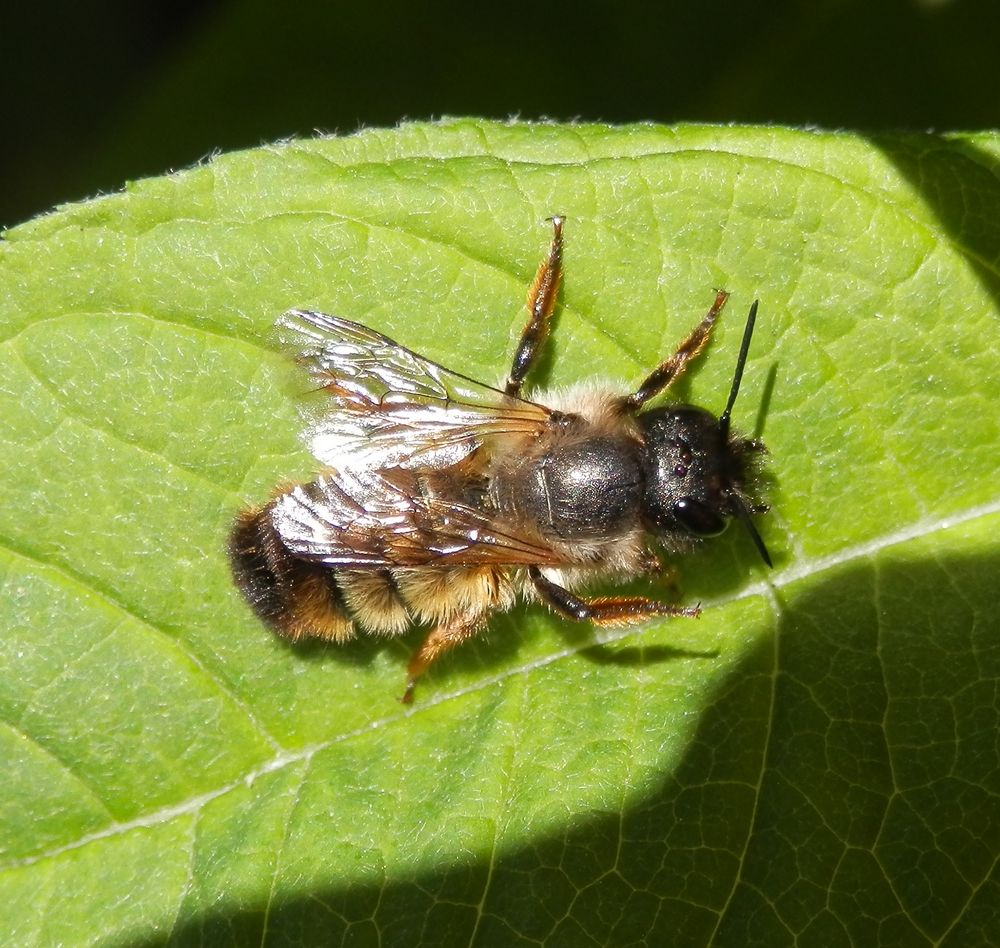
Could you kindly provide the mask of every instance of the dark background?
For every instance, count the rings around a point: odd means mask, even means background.
[[[0,151],[0,227],[14,224],[54,205],[122,187],[124,181],[190,165],[209,154],[318,130],[343,132],[444,115],[632,121],[777,122],[870,130],[978,129],[1000,126],[1000,4],[994,0],[671,0],[662,4],[582,0],[575,4],[366,2],[251,0],[161,5],[123,0],[86,3],[52,1],[6,5],[0,32],[4,77],[0,116],[5,145]]]

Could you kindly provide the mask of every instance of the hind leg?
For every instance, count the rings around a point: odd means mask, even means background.
[[[434,627],[411,658],[407,670],[407,684],[401,700],[403,704],[412,704],[416,681],[441,655],[465,641],[473,637],[481,631],[485,623],[483,616],[478,614],[460,616],[450,621],[441,623]]]

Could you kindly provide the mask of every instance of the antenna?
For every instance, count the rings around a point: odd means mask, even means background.
[[[756,548],[767,566],[773,568],[773,564],[771,558],[762,538],[757,529],[746,506],[739,497],[733,497],[733,506],[738,519],[742,522],[749,533]]]
[[[758,308],[759,300],[754,300],[750,308],[738,357],[732,385],[726,406],[719,419],[720,429],[724,437],[728,436],[730,425],[730,417],[740,386],[749,349]]]
[[[759,301],[755,299],[750,308],[737,361],[730,393],[726,406],[719,419],[720,430],[724,439],[729,435],[731,413],[739,391],[755,323]],[[735,514],[748,531],[754,544],[762,559],[769,568],[773,566],[771,558],[744,502],[739,496],[733,496],[732,501]]]

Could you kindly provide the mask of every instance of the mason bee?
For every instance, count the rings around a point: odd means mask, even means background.
[[[316,383],[324,405],[306,430],[311,452],[324,468],[314,481],[279,488],[269,501],[238,513],[229,546],[235,582],[259,617],[292,641],[312,637],[344,643],[359,633],[396,637],[417,623],[430,631],[409,662],[403,702],[411,702],[416,680],[440,655],[483,630],[493,612],[510,610],[519,597],[542,602],[562,617],[604,625],[637,623],[654,616],[696,616],[700,611],[637,596],[585,596],[575,591],[599,578],[627,578],[661,570],[653,545],[678,554],[719,533],[733,516],[743,523],[766,564],[770,558],[751,517],[768,509],[752,490],[761,443],[731,432],[730,419],[748,353],[758,303],[750,308],[729,397],[721,416],[684,404],[644,409],[646,403],[669,386],[703,350],[729,294],[719,290],[709,311],[675,351],[631,393],[618,394],[592,386],[525,399],[521,387],[547,336],[562,276],[563,218],[554,217],[552,243],[529,291],[527,320],[505,386],[494,388],[437,364],[362,324],[318,312],[294,309],[278,319],[279,335]]]

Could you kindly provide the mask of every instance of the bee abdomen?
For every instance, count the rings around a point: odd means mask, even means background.
[[[344,596],[333,574],[329,569],[294,556],[285,547],[273,526],[269,505],[262,508],[248,508],[238,515],[231,533],[229,547],[232,571],[236,584],[259,617],[282,635],[294,640],[310,636],[340,642],[353,638],[355,632]]]
[[[334,575],[334,580],[342,593],[348,608],[358,623],[371,633],[390,636],[402,634],[412,625],[412,620],[391,573],[388,569],[369,570],[347,569],[338,571]]]
[[[422,622],[433,623],[453,620],[457,615],[468,616],[510,609],[515,599],[514,584],[509,570],[492,566],[459,566],[455,567],[421,567],[395,570],[394,577],[397,587],[410,612]]]
[[[373,635],[394,636],[404,633],[415,623],[437,623],[511,608],[516,592],[508,570],[495,567],[399,567],[335,569],[300,558],[288,550],[274,524],[270,505],[246,509],[237,517],[230,538],[230,558],[236,584],[258,616],[283,636],[297,641],[310,636],[342,643],[354,637],[357,629]]]

